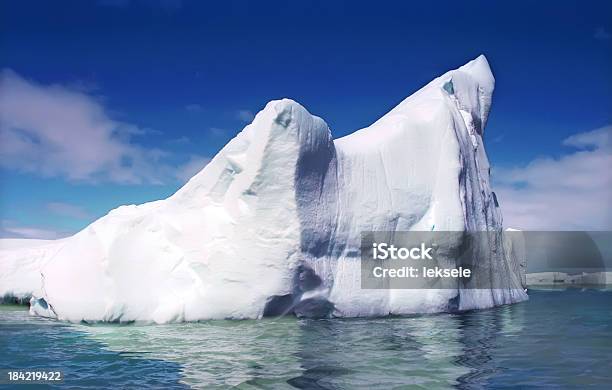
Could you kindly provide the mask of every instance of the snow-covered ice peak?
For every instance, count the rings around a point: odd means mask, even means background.
[[[488,307],[526,299],[512,252],[503,249],[501,214],[489,185],[489,169],[482,139],[495,82],[486,59],[482,56],[432,81],[367,128],[334,141],[326,123],[290,99],[272,101],[193,178],[168,199],[143,204],[119,207],[73,236],[59,241],[8,246],[0,240],[0,294],[8,296],[32,296],[31,313],[72,321],[141,321],[158,323],[219,318],[251,318],[292,313],[299,316],[360,316],[445,311]],[[498,277],[519,281],[514,288],[489,290],[361,290],[359,256],[361,231],[390,231],[413,230],[494,231],[500,236],[489,243],[490,255],[479,260],[490,261]]]

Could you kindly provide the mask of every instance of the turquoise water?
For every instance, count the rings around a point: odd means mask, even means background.
[[[343,389],[398,388],[535,388],[540,387],[609,388],[612,381],[612,291],[568,289],[570,290],[530,291],[530,301],[483,311],[398,318],[327,320],[270,319],[258,321],[222,321],[154,326],[116,325],[74,325],[28,316],[26,308],[18,306],[0,306],[0,368],[22,368],[63,369],[66,381],[60,387],[98,387],[223,388],[234,386],[245,389],[266,388]]]

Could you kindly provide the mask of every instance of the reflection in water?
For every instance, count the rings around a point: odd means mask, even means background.
[[[510,306],[503,306],[494,310],[463,313],[460,317],[461,343],[463,347],[463,353],[458,356],[456,363],[465,367],[470,368],[470,372],[460,377],[458,388],[463,389],[482,388],[488,383],[490,379],[499,374],[503,367],[499,366],[495,356],[498,346],[499,338],[503,338],[503,343],[511,342],[511,338],[521,333],[524,311],[524,305],[512,305]],[[517,353],[524,354],[522,350]]]
[[[457,329],[452,325],[456,320],[453,316],[443,315],[403,318],[307,321],[302,325],[302,348],[298,353],[304,373],[288,382],[295,387],[308,389],[313,388],[329,389],[344,388],[370,388],[374,385],[384,388],[390,388],[412,384],[428,388],[448,386],[455,383],[456,378],[463,374],[466,370],[453,364],[452,356],[456,353],[460,353],[460,347],[457,343]]]
[[[500,315],[501,310],[507,310],[507,306],[499,309],[487,311],[479,314],[474,312],[465,313],[460,317],[461,343],[463,346],[463,353],[456,358],[456,363],[462,366],[470,368],[470,372],[458,378],[459,388],[467,388],[483,386],[489,378],[496,374],[496,367],[491,352],[495,345],[496,340],[503,326]]]
[[[0,369],[46,370],[62,370],[65,380],[55,388],[103,388],[111,384],[117,388],[139,388],[146,386],[156,388],[188,388],[180,382],[180,364],[140,355],[130,356],[103,349],[104,345],[90,339],[82,332],[67,324],[29,316],[25,306],[0,305]],[[40,386],[26,388],[40,388]]]
[[[411,385],[429,388],[440,388],[485,382],[496,368],[487,366],[492,360],[489,354],[499,333],[514,326],[514,317],[508,314],[508,307],[496,310],[455,315],[447,314],[397,318],[326,320],[298,320],[290,318],[256,321],[212,321],[196,324],[121,327],[113,326],[94,326],[84,327],[91,336],[115,351],[135,352],[152,358],[172,361],[181,364],[184,383],[191,385],[223,386],[250,385],[269,387],[290,385],[297,388],[316,389],[370,388],[374,385],[386,388]]]
[[[272,320],[254,321],[210,321],[199,323],[176,324],[153,326],[88,326],[84,328],[94,339],[105,344],[110,350],[127,352],[135,351],[152,358],[176,362],[182,366],[182,380],[188,385],[227,386],[256,382],[261,378],[275,378],[271,382],[285,381],[301,371],[298,360],[293,356],[293,352],[299,349],[299,324],[293,317]]]
[[[612,291],[569,290],[565,291],[533,291],[529,302],[482,311],[397,318],[313,320],[287,318],[256,321],[215,321],[157,326],[68,325],[27,317],[8,323],[5,314],[0,311],[0,341],[4,351],[4,337],[21,341],[19,334],[26,329],[28,342],[11,342],[11,357],[0,357],[0,363],[5,367],[8,360],[26,362],[34,356],[40,366],[55,366],[59,360],[74,372],[88,372],[89,378],[77,377],[84,386],[101,367],[107,377],[138,378],[140,386],[164,383],[165,388],[183,385],[211,388],[277,388],[328,389],[379,388],[451,388],[548,387],[607,388],[611,380],[612,328]],[[46,354],[27,349],[42,344],[48,343],[54,360],[45,363]],[[75,344],[87,357],[75,359]]]

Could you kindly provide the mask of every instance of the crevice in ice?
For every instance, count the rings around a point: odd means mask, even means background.
[[[495,193],[496,192],[491,192],[493,199],[495,207],[500,207],[499,204],[497,197]]]
[[[454,87],[451,79],[445,83],[444,82],[443,88],[449,95],[453,95],[454,93]]]
[[[323,296],[317,293],[322,285],[322,280],[311,268],[304,264],[299,266],[294,277],[294,284],[292,294],[276,295],[272,296],[267,299],[263,312],[263,317],[278,317],[288,315],[294,315],[301,318],[325,318],[330,317],[334,309],[334,305]]]

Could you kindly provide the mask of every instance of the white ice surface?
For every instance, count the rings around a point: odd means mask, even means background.
[[[32,296],[42,296],[42,291],[41,268],[58,250],[62,244],[62,240],[7,239],[6,239],[0,239],[0,298],[15,298],[19,300],[28,299]]]
[[[243,131],[228,143],[202,171],[168,199],[143,204],[119,207],[71,237],[54,242],[0,246],[0,295],[33,296],[31,312],[70,321],[127,321],[166,322],[221,318],[261,318],[273,297],[289,297],[292,307],[327,307],[334,316],[360,316],[448,311],[451,301],[459,302],[458,310],[487,307],[526,300],[513,251],[504,250],[501,213],[495,205],[489,183],[489,167],[482,139],[495,82],[484,56],[438,78],[408,98],[369,127],[334,141],[326,123],[289,98],[270,102]],[[495,231],[500,234],[490,244],[491,255],[482,260],[495,262],[496,277],[517,281],[516,288],[489,290],[361,290],[360,285],[359,246],[361,230],[420,230]],[[322,283],[309,288],[305,270],[315,273]]]

